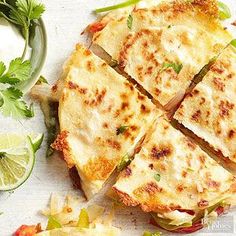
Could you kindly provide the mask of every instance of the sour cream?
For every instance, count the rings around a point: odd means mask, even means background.
[[[13,25],[3,18],[0,17],[0,61],[3,61],[7,66],[10,62],[10,61],[16,58],[21,56],[23,52],[25,44],[25,40],[24,39],[17,27]]]

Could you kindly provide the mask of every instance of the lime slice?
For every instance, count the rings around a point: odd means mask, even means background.
[[[29,177],[33,169],[35,161],[35,151],[39,148],[42,141],[43,136],[42,135],[34,137],[33,142],[30,136],[24,137],[26,136],[13,135],[15,134],[8,135],[2,134],[0,137],[0,191],[7,191],[15,189],[24,183]]]

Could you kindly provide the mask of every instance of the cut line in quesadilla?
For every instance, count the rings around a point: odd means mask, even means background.
[[[128,206],[140,206],[143,211],[151,213],[158,225],[170,231],[185,232],[200,228],[195,225],[203,226],[202,220],[206,221],[213,216],[216,218],[218,214],[231,204],[236,192],[236,178],[222,167],[179,131],[174,129],[164,118],[158,118],[153,128],[153,130],[145,139],[140,152],[136,154],[131,164],[122,172],[113,188],[120,198],[123,203]]]
[[[170,103],[175,105],[174,100],[182,98],[194,78],[201,70],[206,65],[223,50],[232,39],[228,32],[221,26],[218,20],[218,11],[217,2],[213,0],[209,1],[181,1],[163,2],[156,6],[142,9],[135,9],[130,13],[126,12],[124,15],[108,20],[103,28],[94,34],[93,39],[93,43],[103,48],[113,59],[117,60],[121,68],[130,76],[134,79],[158,101],[164,107],[170,107]],[[128,24],[128,18],[132,16],[132,25]]]
[[[213,149],[221,154],[225,157],[227,162],[231,162],[235,167],[236,161],[236,105],[235,101],[236,87],[236,50],[233,46],[229,45],[222,53],[211,67],[210,70],[203,79],[184,100],[175,114],[174,117],[178,122],[182,124],[196,135],[206,141]]]
[[[59,103],[59,112],[60,134],[52,147],[63,152],[66,161],[69,167],[76,167],[82,182],[82,187],[87,197],[90,198],[99,191],[124,156],[132,156],[140,141],[144,137],[146,132],[156,117],[158,117],[161,113],[150,100],[141,94],[137,89],[102,60],[81,45],[77,45],[76,48],[70,59],[71,62],[68,67],[68,73],[65,79],[61,97]]]

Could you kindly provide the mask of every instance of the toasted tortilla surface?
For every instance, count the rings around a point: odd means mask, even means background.
[[[163,118],[159,118],[153,128],[153,132],[144,140],[140,153],[136,154],[132,163],[122,172],[113,188],[120,198],[123,203],[128,206],[139,206],[146,212],[159,213],[161,217],[173,220],[181,220],[182,216],[186,220],[191,220],[198,212],[208,208],[223,200],[231,197],[235,192],[235,179],[232,174],[228,172],[179,131],[175,129]],[[192,214],[188,214],[190,210]]]
[[[82,181],[82,187],[87,197],[89,198],[99,191],[102,187],[104,183],[125,155],[133,155],[135,147],[145,134],[147,130],[157,116],[161,113],[148,98],[144,96],[131,84],[103,61],[81,45],[77,45],[76,50],[71,57],[71,63],[68,68],[68,73],[64,83],[65,83],[59,103],[59,111],[60,133],[53,146],[58,150],[63,151],[64,157],[69,167],[76,167]]]
[[[232,162],[236,163],[236,104],[235,100],[236,88],[236,51],[234,47],[229,45],[222,53],[212,66],[207,74],[203,79],[185,99],[175,114],[174,118],[199,137],[203,139],[211,145],[215,150],[220,152]]]
[[[125,12],[124,15],[114,18],[107,22],[103,29],[93,35],[93,43],[102,47],[112,58],[117,60],[125,72],[134,79],[156,99],[161,105],[165,106],[179,94],[184,94],[193,79],[210,60],[219,54],[230,41],[231,37],[223,28],[218,21],[218,11],[217,2],[213,0],[209,1],[182,1],[164,2],[156,6],[145,8],[134,9],[131,13]],[[127,17],[132,14],[133,22],[130,30],[127,25]]]

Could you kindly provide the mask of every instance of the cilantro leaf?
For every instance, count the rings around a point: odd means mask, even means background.
[[[130,127],[128,126],[119,126],[121,127],[117,128],[116,133],[117,135],[122,134]]]
[[[165,70],[165,69],[172,68],[173,68],[174,71],[178,74],[179,74],[183,67],[183,65],[178,63],[168,63],[164,62],[162,65],[162,67],[161,72]]]
[[[161,177],[159,173],[156,173],[154,176],[155,179],[158,183],[160,181]]]
[[[22,15],[30,20],[32,20],[39,19],[45,10],[45,6],[41,3],[37,3],[39,2],[35,0],[18,0],[16,1],[16,5],[18,9],[18,10]]]
[[[16,119],[19,118],[31,117],[34,115],[32,111],[32,105],[29,109],[28,107],[24,101],[22,99],[22,95],[23,95],[21,91],[12,87],[9,88],[4,90],[1,90],[0,92],[0,96],[2,103],[0,109],[0,110],[4,116],[11,116],[11,117]]]
[[[2,62],[0,62],[0,75],[1,77],[4,72],[5,72],[6,68],[5,64]]]
[[[0,65],[0,83],[4,83],[5,84],[7,83],[13,85],[19,82],[25,81],[29,79],[30,78],[31,66],[30,61],[24,61],[20,58],[15,58],[17,59],[12,60],[9,66],[9,67],[8,71],[4,74],[2,73],[1,75],[1,62]],[[4,65],[4,69],[6,69],[5,67]]]
[[[130,13],[127,20],[127,25],[130,30],[132,29],[133,19],[132,15]]]

